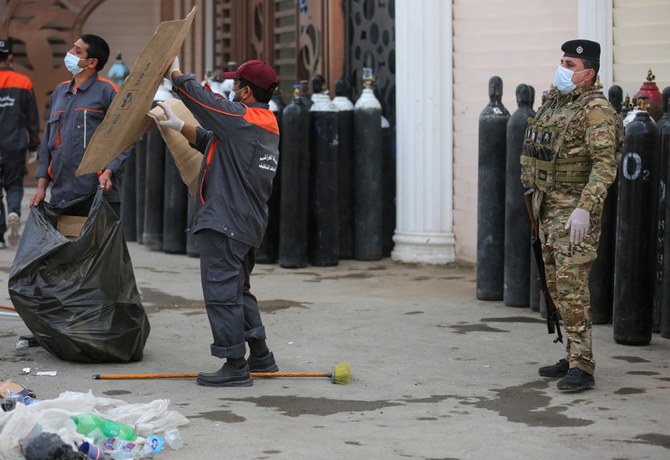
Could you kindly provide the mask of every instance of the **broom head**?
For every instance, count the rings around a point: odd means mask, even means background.
[[[345,361],[345,363],[341,363],[335,366],[332,373],[331,380],[332,378],[332,383],[337,384],[341,384],[346,385],[350,383],[351,379],[351,374],[349,366]]]

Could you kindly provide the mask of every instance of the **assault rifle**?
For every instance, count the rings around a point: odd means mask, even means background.
[[[541,242],[539,238],[539,231],[537,222],[534,215],[532,203],[532,195],[534,190],[531,188],[526,191],[524,195],[524,199],[531,223],[531,243],[536,262],[538,269],[540,286],[540,290],[544,298],[547,312],[546,322],[549,335],[557,331],[557,338],[552,342],[556,343],[559,342],[563,343],[563,337],[561,332],[558,312],[549,293],[546,280],[545,268],[542,256],[542,251]]]

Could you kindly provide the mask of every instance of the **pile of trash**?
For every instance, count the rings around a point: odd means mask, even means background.
[[[0,458],[9,459],[44,460],[89,459],[151,459],[166,448],[179,449],[184,445],[178,427],[188,424],[188,419],[178,412],[168,409],[170,401],[166,399],[155,400],[149,403],[129,404],[121,400],[94,396],[90,390],[86,393],[68,391],[60,394],[58,398],[47,400],[37,399],[31,391],[13,382],[0,382]]]

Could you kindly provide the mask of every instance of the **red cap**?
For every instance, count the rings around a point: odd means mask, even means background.
[[[244,79],[252,83],[261,89],[271,93],[273,93],[277,85],[277,76],[274,70],[267,64],[259,60],[249,60],[242,64],[237,70],[230,72],[223,72],[223,79]]]

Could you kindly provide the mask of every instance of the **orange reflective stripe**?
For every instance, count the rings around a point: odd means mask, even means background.
[[[82,108],[75,108],[75,111],[83,111],[97,113],[105,114],[105,111],[100,109]]]
[[[250,123],[260,127],[275,134],[279,134],[278,124],[274,113],[267,109],[247,107],[247,110],[243,118]]]
[[[203,194],[203,189],[205,178],[207,173],[207,169],[206,168],[203,172],[203,176],[201,181],[199,189],[199,193],[200,199],[202,204],[205,204],[205,200]]]
[[[207,109],[224,115],[235,117],[242,117],[248,122],[278,135],[279,133],[278,125],[275,116],[269,109],[265,109],[246,107],[246,114],[235,114],[218,109],[207,105],[196,99],[190,95],[182,88],[178,88],[179,91],[194,102]]]
[[[11,71],[4,71],[0,72],[0,75],[3,77],[2,86],[3,89],[13,88],[25,90],[32,91],[33,88],[32,83],[29,78],[25,76],[14,71],[10,70]]]
[[[118,86],[113,82],[98,75],[98,76],[97,80],[100,81],[108,83],[113,87],[116,92],[120,91],[119,90]]]
[[[217,143],[216,142],[216,138],[213,138],[210,144],[210,146],[208,150],[206,161],[206,165],[209,166],[211,162],[214,152],[215,152]]]

